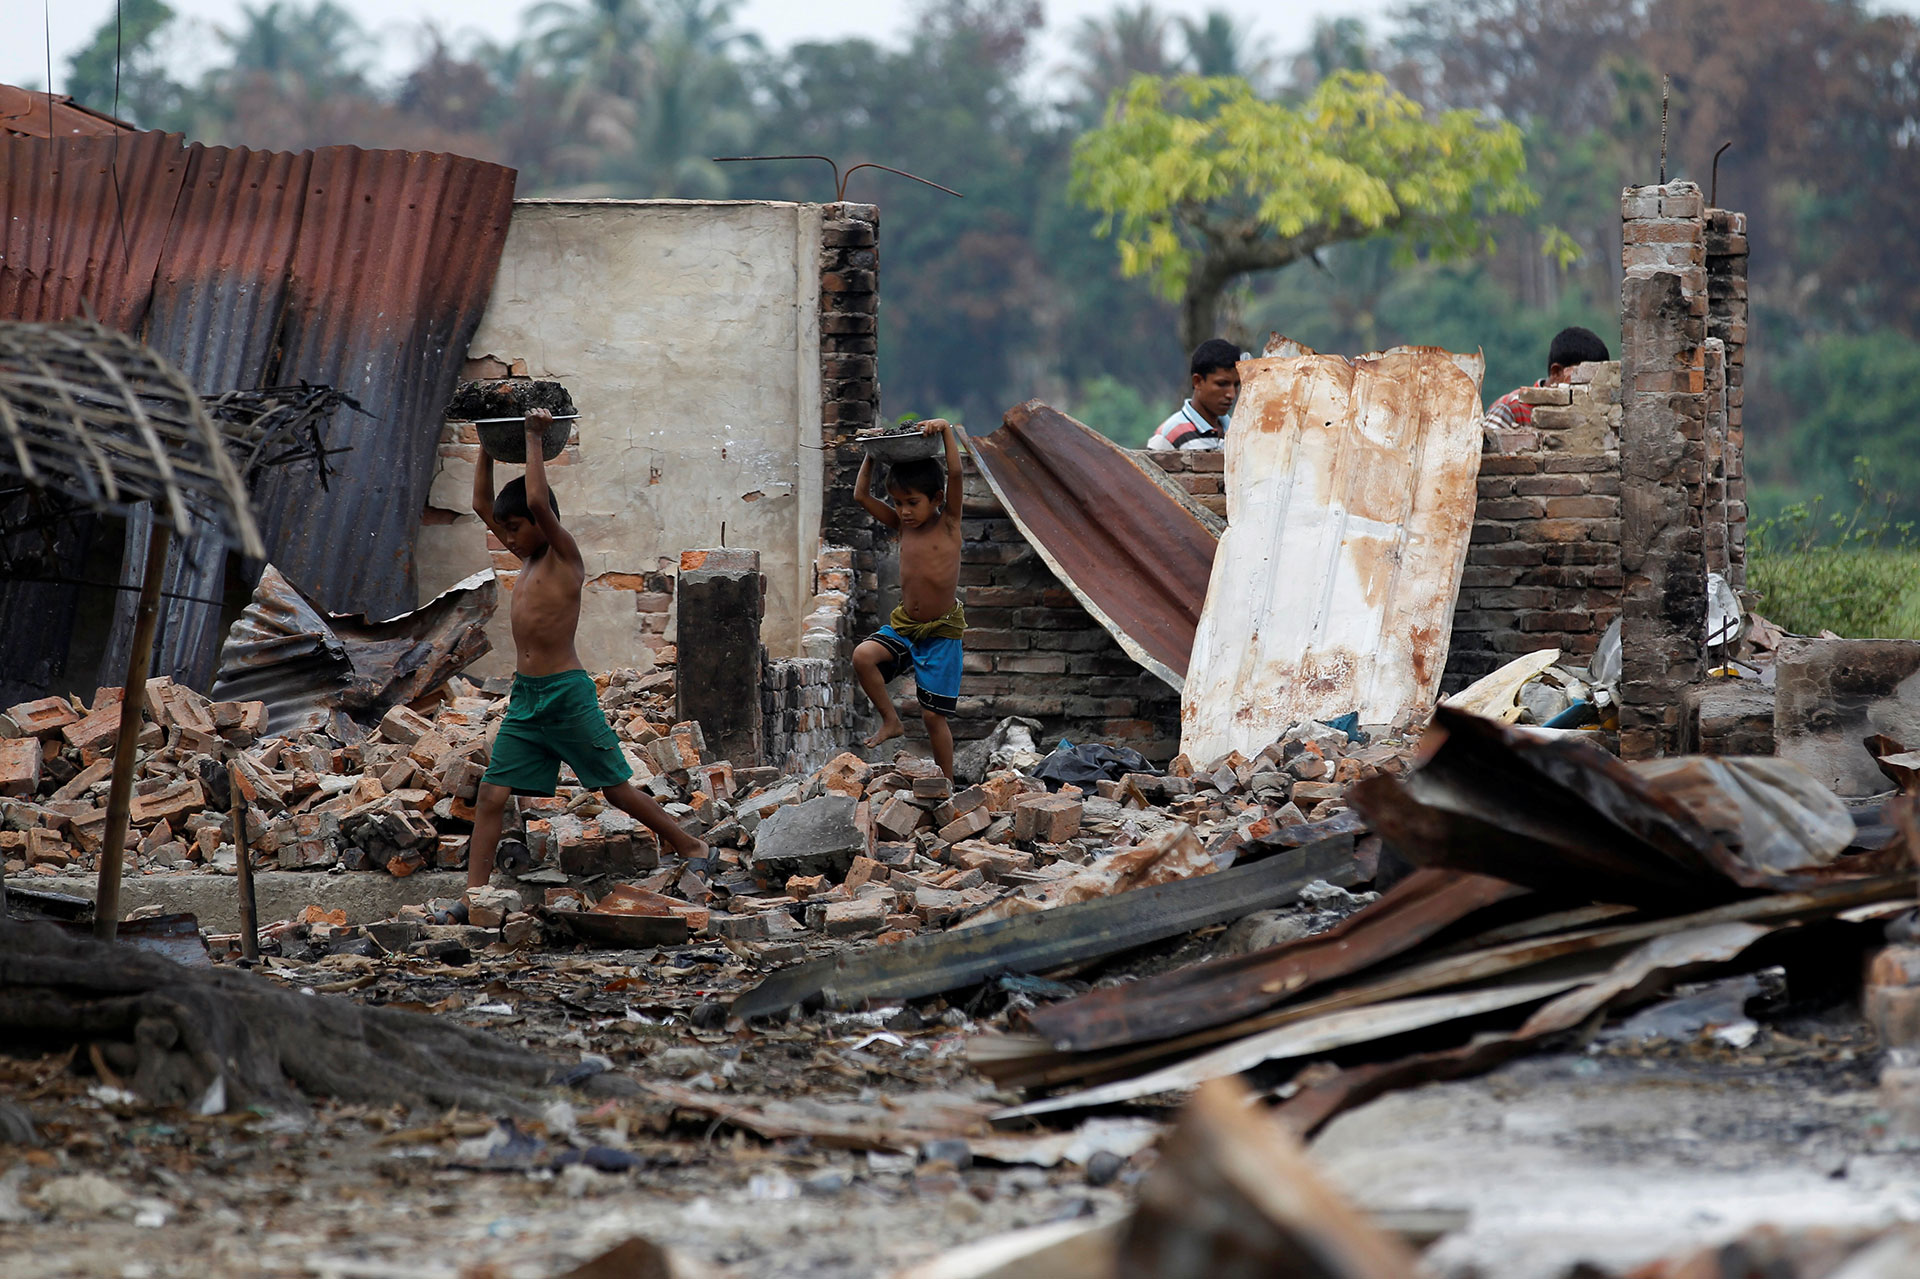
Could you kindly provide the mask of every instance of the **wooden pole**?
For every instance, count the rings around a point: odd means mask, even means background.
[[[172,527],[156,513],[149,539],[132,644],[128,658],[108,802],[105,835],[101,851],[95,907],[95,936],[110,943],[115,937],[119,915],[122,865],[130,812],[131,789],[146,697],[146,685],[157,621],[160,592]]]
[[[246,830],[247,809],[238,764],[230,759],[227,765],[231,800],[230,813],[236,859],[236,876],[239,894],[238,907],[242,957],[251,962],[259,958],[258,946],[256,902]]]

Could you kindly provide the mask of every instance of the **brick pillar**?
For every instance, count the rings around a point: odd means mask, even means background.
[[[678,625],[677,719],[698,721],[711,754],[740,766],[757,766],[763,750],[762,672],[764,659],[759,639],[764,609],[764,586],[758,550],[728,548],[683,551],[677,585]]]
[[[1729,574],[1731,542],[1726,480],[1728,416],[1725,346],[1720,339],[1709,337],[1703,345],[1703,367],[1706,395],[1702,536],[1706,568],[1725,577]]]
[[[1728,581],[1737,588],[1744,586],[1747,513],[1744,459],[1743,393],[1745,349],[1748,335],[1748,244],[1746,215],[1719,209],[1707,209],[1705,243],[1709,301],[1708,334],[1722,342],[1725,350],[1726,419],[1724,457],[1725,490],[1728,530]]]
[[[1707,398],[1704,363],[1708,311],[1704,203],[1695,183],[1629,188],[1623,193],[1622,372],[1622,476],[1623,660],[1620,753],[1631,760],[1679,752],[1685,728],[1685,690],[1700,674],[1704,641],[1706,569],[1702,533]]]
[[[884,547],[872,520],[851,498],[861,458],[858,450],[839,446],[853,435],[879,422],[880,386],[877,374],[878,299],[878,208],[874,205],[839,203],[824,207],[820,269],[822,422],[825,467],[822,543],[851,549],[854,559],[852,600],[856,633],[868,634],[879,626],[880,564]]]

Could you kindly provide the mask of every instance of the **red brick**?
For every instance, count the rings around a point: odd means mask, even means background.
[[[1619,504],[1617,500],[1601,496],[1569,496],[1550,498],[1545,502],[1545,515],[1551,519],[1576,518],[1612,519],[1619,517]]]
[[[1039,795],[1016,799],[1013,810],[1015,839],[1053,843],[1061,843],[1076,837],[1080,829],[1082,806],[1080,801],[1058,795]]]
[[[1522,495],[1552,497],[1581,495],[1588,491],[1588,482],[1578,474],[1572,475],[1545,475],[1521,477],[1514,481],[1514,491]]]
[[[8,707],[6,714],[22,734],[34,736],[49,736],[82,718],[64,698],[48,697]]]
[[[37,791],[40,782],[43,759],[42,743],[36,735],[18,738],[0,740],[0,795],[15,797],[30,797]]]

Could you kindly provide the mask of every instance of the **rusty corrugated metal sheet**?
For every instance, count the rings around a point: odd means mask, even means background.
[[[1365,780],[1349,791],[1349,801],[1403,856],[1416,864],[1484,874],[1570,898],[1615,902],[1656,909],[1715,904],[1762,891],[1791,892],[1850,875],[1881,873],[1879,859],[1843,858],[1826,867],[1765,870],[1742,861],[1686,801],[1720,824],[1726,797],[1711,806],[1679,786],[1697,766],[1687,765],[1663,779],[1645,775],[1576,734],[1548,737],[1441,705],[1422,739],[1422,764],[1403,778],[1381,776]]]
[[[511,212],[514,171],[464,157],[333,147],[295,154],[183,145],[175,136],[142,132],[113,140],[0,139],[0,317],[61,320],[89,305],[108,324],[135,332],[181,367],[203,392],[305,382],[339,387],[367,410],[343,423],[348,454],[325,493],[307,471],[275,473],[254,495],[270,557],[330,611],[389,616],[409,610],[417,597],[411,548],[431,477],[444,406],[490,291]],[[168,603],[158,646],[160,670],[204,688],[219,644],[217,607],[176,600]],[[189,542],[170,560],[168,590],[202,598],[219,595],[225,560],[209,546]]]
[[[272,559],[330,610],[379,617],[405,613],[418,601],[412,548],[435,468],[445,409],[489,295],[511,215],[514,170],[461,157],[336,147],[315,151],[293,260],[276,382],[323,382],[355,398],[366,412],[346,419],[341,477],[323,494],[309,470],[285,471],[269,477],[257,495]],[[311,518],[315,508],[339,508],[323,522]]]
[[[138,132],[114,140],[83,139],[50,141],[16,136],[0,136],[0,319],[57,322],[81,317],[87,308],[102,324],[143,336],[141,328],[188,164],[177,135]],[[195,377],[175,351],[162,349],[162,355]]]
[[[1294,723],[1358,712],[1362,723],[1398,723],[1433,703],[1445,663],[1455,600],[1473,520],[1480,449],[1480,359],[1431,348],[1401,348],[1351,359],[1314,353],[1277,337],[1264,358],[1241,362],[1242,389],[1225,449],[1228,519],[1196,637],[1182,708],[1182,751],[1197,761],[1262,750]]]
[[[130,123],[81,105],[66,95],[56,95],[0,84],[0,133],[29,137],[98,137],[137,131]]]
[[[999,430],[969,441],[969,448],[986,480],[1028,542],[1081,603],[1137,661],[1176,689],[1181,688],[1219,537],[1211,515],[1177,490],[1159,469],[1063,413],[1035,400],[1009,409]]]
[[[1086,1052],[1163,1039],[1221,1025],[1255,1014],[1304,992],[1413,950],[1475,912],[1522,895],[1525,890],[1491,877],[1428,869],[1417,871],[1373,903],[1323,933],[1259,952],[1213,960],[1035,1009],[1028,1015],[1031,1026],[1060,1052]]]
[[[365,735],[390,706],[408,703],[436,689],[491,648],[484,629],[497,608],[499,586],[491,568],[469,576],[419,608],[385,620],[325,614],[269,563],[248,607],[232,627],[221,651],[221,667],[212,691],[217,700],[265,702],[267,732],[276,735],[319,729],[347,742]]]

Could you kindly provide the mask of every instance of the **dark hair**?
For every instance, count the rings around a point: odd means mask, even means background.
[[[1213,338],[1202,342],[1193,352],[1190,358],[1190,376],[1205,377],[1216,371],[1236,367],[1240,357],[1240,351],[1235,344],[1220,338]]]
[[[496,520],[502,523],[515,518],[532,521],[526,495],[525,478],[515,478],[502,487],[495,499],[493,513]],[[554,493],[549,488],[548,495],[549,505],[556,519],[560,514],[560,509]]]
[[[1608,347],[1598,335],[1587,328],[1575,326],[1563,329],[1552,339],[1548,360],[1549,367],[1570,367],[1576,364],[1607,361],[1611,358]]]
[[[938,502],[946,492],[946,473],[942,463],[929,457],[898,462],[889,468],[885,478],[885,488],[889,491],[918,492]]]

